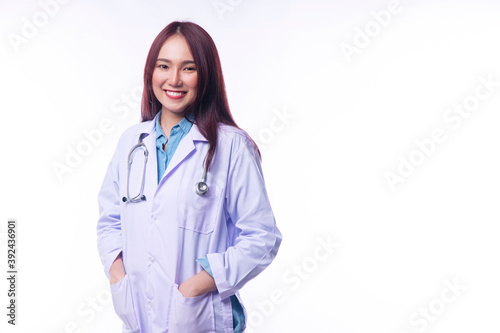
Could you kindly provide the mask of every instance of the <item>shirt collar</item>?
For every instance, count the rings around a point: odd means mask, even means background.
[[[179,123],[172,127],[172,129],[176,128],[176,127],[181,129],[185,135],[186,134],[190,131],[190,130],[192,126],[194,121],[193,122],[194,118],[190,115],[186,115]],[[166,139],[166,136],[161,126],[160,122],[161,114],[162,110],[160,110],[156,117],[156,123],[155,121],[156,131],[156,137],[157,139],[161,137],[163,135]]]
[[[187,115],[189,116],[185,116],[176,126],[179,126],[184,133],[185,134],[189,133],[194,121],[191,115]]]

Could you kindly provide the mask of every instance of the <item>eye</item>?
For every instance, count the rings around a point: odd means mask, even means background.
[[[160,64],[156,67],[164,69],[168,69],[168,66],[164,64]]]
[[[187,67],[183,70],[191,71],[195,71],[197,69],[194,67]]]

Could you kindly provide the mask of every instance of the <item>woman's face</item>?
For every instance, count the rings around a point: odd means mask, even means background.
[[[153,90],[156,97],[162,105],[162,111],[174,113],[182,116],[186,107],[193,103],[196,97],[197,91],[197,72],[193,57],[183,36],[176,34],[167,39],[160,50],[153,73],[152,80]]]

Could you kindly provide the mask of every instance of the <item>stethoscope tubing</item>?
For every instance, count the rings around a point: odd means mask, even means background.
[[[137,144],[133,146],[131,150],[128,155],[127,164],[127,196],[122,198],[122,201],[126,203],[140,202],[146,200],[146,196],[142,193],[144,193],[146,169],[149,152],[146,146],[143,142],[143,138],[141,133]],[[143,172],[140,191],[139,194],[131,198],[129,193],[130,187],[130,179],[131,167],[134,155],[137,150],[142,150],[144,153],[144,159]],[[205,163],[203,173],[201,181],[195,184],[195,193],[200,196],[204,196],[208,192],[209,188],[206,182],[207,174],[207,167]]]
[[[147,162],[149,153],[145,145],[142,141],[142,136],[141,136],[138,143],[133,147],[129,153],[127,163],[127,202],[136,202],[145,201],[146,199],[144,192],[145,181],[146,169]],[[131,167],[133,159],[134,154],[138,149],[144,151],[144,159],[143,172],[141,184],[141,188],[139,194],[132,198],[130,196],[129,190]]]

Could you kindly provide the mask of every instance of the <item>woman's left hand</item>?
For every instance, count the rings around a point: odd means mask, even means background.
[[[204,270],[201,272],[186,280],[180,285],[178,289],[181,294],[185,297],[195,297],[217,289],[215,282],[212,276]]]

